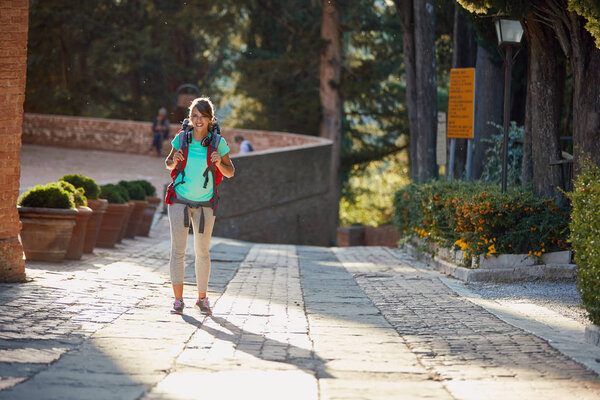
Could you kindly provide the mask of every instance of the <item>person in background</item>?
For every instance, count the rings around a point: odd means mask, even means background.
[[[239,153],[248,153],[254,151],[252,146],[250,142],[249,141],[244,139],[245,138],[241,135],[237,135],[235,138],[235,142],[239,145],[240,145],[240,149]]]
[[[167,111],[164,107],[159,109],[158,116],[154,119],[152,127],[153,137],[153,141],[149,152],[152,152],[155,148],[157,156],[161,157],[162,144],[164,140],[168,138],[169,134],[169,122],[166,117]]]

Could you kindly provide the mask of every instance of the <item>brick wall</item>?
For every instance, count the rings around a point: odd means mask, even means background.
[[[20,226],[16,203],[19,192],[19,180],[20,176],[19,155],[21,144],[23,105],[25,94],[28,23],[28,0],[15,1],[0,0],[0,41],[1,45],[0,60],[0,240],[0,281],[5,282],[22,281],[25,277],[24,263],[22,249],[18,237]]]
[[[23,122],[23,143],[70,148],[124,152],[142,154],[146,154],[152,142],[151,122],[146,122],[103,119],[26,113]],[[234,141],[235,135],[241,135],[252,143],[253,147],[256,151],[320,142],[318,138],[307,136],[287,133],[223,128],[222,133],[234,154],[239,150]],[[171,124],[171,134],[175,135],[179,128],[178,124]],[[162,149],[166,152],[170,151],[170,146],[165,145]]]

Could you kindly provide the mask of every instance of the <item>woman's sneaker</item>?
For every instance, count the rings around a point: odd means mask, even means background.
[[[198,299],[196,303],[196,307],[199,308],[200,312],[201,312],[207,315],[212,315],[212,311],[208,300],[208,297],[203,297],[205,298]]]
[[[173,308],[171,309],[171,313],[174,314],[182,314],[185,306],[183,300],[179,300],[177,298],[173,304]]]

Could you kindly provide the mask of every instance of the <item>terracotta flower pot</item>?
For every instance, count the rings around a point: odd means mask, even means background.
[[[25,254],[27,260],[46,261],[55,262],[64,260],[71,239],[76,218],[78,211],[74,209],[61,209],[29,207],[18,207],[18,210],[22,224],[22,229],[20,234]]]
[[[113,204],[109,203],[102,218],[96,244],[97,247],[107,247],[112,248],[118,240],[121,231],[125,220],[126,215],[129,211],[130,208],[128,203],[122,204]]]
[[[125,219],[122,226],[118,236],[117,243],[121,243],[122,240],[125,236],[126,230],[134,207],[133,203],[130,201],[127,203],[125,203],[128,207],[126,212]]]
[[[137,233],[138,229],[143,217],[144,212],[148,205],[148,201],[131,200],[134,206],[126,229],[125,236],[127,238],[134,238]]]
[[[87,224],[86,233],[83,249],[83,253],[92,253],[95,246],[102,219],[107,207],[108,203],[107,199],[100,199],[96,200],[88,200],[88,207],[93,210],[93,214],[89,219]]]
[[[73,232],[65,258],[76,260],[80,259],[83,253],[83,248],[85,241],[88,222],[93,213],[92,209],[88,207],[78,207],[77,209],[78,213],[76,217],[76,222],[73,228]]]
[[[162,200],[161,198],[148,196],[146,198],[148,205],[145,210],[142,219],[138,228],[137,235],[142,236],[149,236],[154,216]]]

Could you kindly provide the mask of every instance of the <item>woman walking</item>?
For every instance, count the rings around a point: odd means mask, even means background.
[[[217,200],[215,194],[217,168],[223,176],[229,178],[233,177],[235,170],[229,156],[230,150],[225,140],[221,138],[215,150],[208,156],[208,148],[217,130],[213,104],[208,98],[196,98],[189,107],[189,118],[191,126],[191,139],[188,143],[186,164],[173,183],[175,195],[168,207],[171,237],[170,274],[175,300],[171,312],[181,314],[185,306],[183,301],[184,261],[190,220],[193,227],[194,239],[195,267],[198,295],[196,306],[204,314],[211,315],[212,313],[206,292],[210,273],[210,258],[209,254],[210,242],[215,220],[214,209]],[[171,141],[172,149],[165,162],[166,168],[170,170],[177,168],[178,164],[184,161],[184,153],[181,148],[179,134]]]

